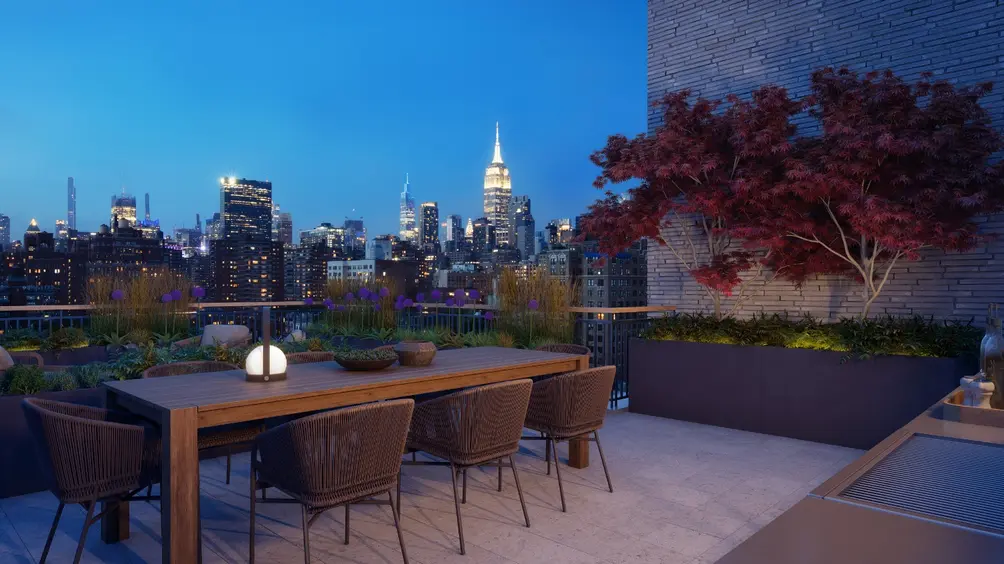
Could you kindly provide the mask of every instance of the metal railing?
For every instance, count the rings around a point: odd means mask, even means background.
[[[568,308],[567,312],[575,314],[575,342],[592,350],[592,366],[615,365],[617,374],[610,400],[613,408],[629,397],[629,379],[630,373],[628,349],[630,339],[639,335],[657,315],[668,313],[676,309],[670,305],[626,308]],[[270,330],[272,339],[281,339],[296,330],[303,330],[330,312],[322,305],[308,306],[298,301],[285,302],[197,303],[190,310],[177,313],[187,318],[190,333],[197,334],[208,324],[231,324],[248,326],[255,340],[261,339],[261,306],[270,306]],[[496,311],[494,306],[468,304],[462,307],[448,307],[440,303],[425,303],[396,313],[397,328],[413,330],[446,329],[459,333],[493,331],[496,321],[487,313]],[[29,330],[46,333],[62,327],[87,328],[93,306],[80,305],[76,306],[26,306],[0,307],[0,334],[15,330]]]

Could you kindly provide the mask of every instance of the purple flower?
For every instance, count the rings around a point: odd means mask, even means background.
[[[409,298],[410,299],[405,299],[402,304],[404,308],[409,308],[414,306],[414,301]]]
[[[326,305],[326,306],[329,311],[331,311],[335,309],[335,305],[332,303],[330,303]]]
[[[396,298],[396,303],[400,303],[404,301],[405,297],[402,295],[398,295]]]
[[[478,300],[480,296],[480,293],[475,289],[471,289],[473,290],[469,291],[468,296],[473,300]]]
[[[528,303],[528,307],[529,309],[534,311],[538,309],[539,305],[538,301],[535,299],[531,299]]]
[[[314,303],[313,299],[311,297],[307,297],[304,301],[304,305],[307,306],[312,306]]]
[[[447,298],[446,302],[445,300],[445,305],[448,307],[453,307],[455,302],[453,298]]]
[[[374,303],[373,309],[375,310],[373,311],[380,311],[381,309],[381,307],[379,303]]]
[[[466,297],[466,293],[464,289],[458,289],[454,291],[454,297],[458,299],[462,299]]]
[[[324,306],[329,306],[333,304],[333,300],[330,298],[325,298],[322,303],[323,303]]]
[[[377,293],[370,293],[369,297],[371,301],[375,303],[379,302],[380,298]]]
[[[424,293],[420,292],[415,296],[415,301],[420,303],[425,301],[425,297]]]
[[[491,311],[487,311],[484,316],[487,321],[492,321],[494,318],[494,313]]]
[[[111,292],[110,298],[115,301],[118,301],[124,299],[124,292],[121,290],[115,290]]]
[[[345,311],[346,309],[345,305],[341,304],[338,304],[337,306],[337,310],[340,311]]]
[[[205,298],[206,293],[205,289],[199,286],[195,286],[192,290],[192,296],[197,299]]]
[[[166,293],[162,295],[161,299],[162,303],[170,303],[173,299],[171,293]]]
[[[462,292],[458,294],[457,293],[455,300],[456,305],[459,307],[459,306],[463,306],[465,303],[465,298],[463,293]]]
[[[346,302],[350,302],[354,301],[355,297],[353,294],[353,293],[350,292],[345,295],[345,300]]]
[[[174,290],[170,292],[173,301],[179,301],[182,299],[183,295],[181,291],[177,289]]]
[[[390,294],[390,290],[386,287],[382,287],[379,291],[380,298],[381,297],[388,297]]]
[[[365,299],[370,295],[370,292],[367,288],[363,287],[358,290],[358,293],[360,297],[360,298]]]
[[[393,307],[395,311],[399,311],[403,308],[403,304],[400,302],[396,302]]]
[[[431,297],[433,301],[437,301],[441,298],[441,294],[440,290],[436,289],[434,289],[431,293]]]

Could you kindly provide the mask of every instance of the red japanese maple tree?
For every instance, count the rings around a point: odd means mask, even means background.
[[[615,182],[641,181],[623,196],[607,191],[605,198],[594,203],[579,223],[584,234],[598,239],[601,252],[613,255],[645,236],[665,245],[709,295],[716,318],[731,314],[743,302],[746,285],[763,273],[763,258],[771,256],[770,245],[749,246],[734,237],[733,225],[748,213],[745,200],[738,195],[760,192],[784,179],[786,159],[793,148],[790,139],[795,130],[789,119],[802,110],[802,103],[790,100],[785,89],[768,85],[754,92],[751,100],[743,101],[731,96],[725,109],[722,102],[700,98],[690,104],[690,91],[673,92],[654,104],[663,108],[663,123],[651,134],[629,139],[622,135],[610,136],[606,146],[592,155],[591,160],[602,169],[594,184],[600,190]],[[721,301],[728,296],[735,296],[731,310],[723,313]],[[783,267],[780,260],[772,260],[776,272]]]
[[[788,266],[782,275],[798,282],[818,273],[834,273],[853,276],[862,283],[863,302],[860,317],[866,317],[897,263],[919,259],[921,250],[965,251],[981,241],[974,216],[1004,211],[1004,170],[1001,163],[991,164],[991,155],[1004,149],[1000,135],[991,128],[988,115],[979,102],[992,86],[956,87],[944,81],[928,82],[928,75],[912,86],[888,71],[861,76],[849,70],[824,69],[813,73],[810,115],[820,120],[821,134],[798,140],[786,163],[786,174],[780,181],[737,185],[736,197],[747,211],[732,222],[732,234],[772,249],[764,264]]]

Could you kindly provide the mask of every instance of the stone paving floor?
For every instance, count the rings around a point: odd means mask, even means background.
[[[495,490],[496,469],[470,470],[468,503],[462,507],[467,555],[460,555],[448,468],[404,466],[403,528],[410,561],[417,564],[486,563],[580,563],[707,564],[715,561],[805,496],[808,492],[862,453],[855,450],[617,411],[611,412],[601,435],[616,492],[608,493],[596,450],[591,451],[591,466],[584,471],[563,467],[568,513],[561,513],[556,477],[544,475],[543,441],[525,441],[517,461],[533,527],[525,528],[511,471],[506,472],[502,494]],[[248,455],[235,457],[232,484],[225,485],[223,459],[203,461],[201,468],[201,497],[204,563],[248,561]],[[310,540],[314,562],[400,563],[401,558],[390,509],[385,506],[357,506],[352,509],[350,544],[343,544],[343,510],[333,509],[312,526]],[[48,492],[0,500],[0,563],[33,563],[39,559],[57,502]],[[98,526],[89,532],[83,562],[160,562],[159,503],[132,503],[132,538],[115,546],[101,543]],[[260,505],[256,533],[256,562],[303,562],[300,511],[296,505]],[[81,507],[65,509],[48,561],[70,562],[85,515]]]

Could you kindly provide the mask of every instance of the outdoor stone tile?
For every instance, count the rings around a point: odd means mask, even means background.
[[[669,523],[662,525],[656,530],[644,536],[642,540],[680,554],[695,558],[723,540],[717,537]]]
[[[541,441],[525,441],[516,459],[533,528],[525,527],[511,470],[505,470],[503,492],[496,492],[496,468],[469,469],[468,503],[461,506],[468,554],[461,557],[449,470],[440,466],[406,466],[403,470],[403,530],[411,561],[416,564],[567,562],[702,564],[713,562],[803,498],[817,484],[860,455],[860,451],[622,412],[610,413],[602,435],[615,491],[609,493],[597,452],[591,448],[589,469],[562,467],[568,512],[562,513],[556,475],[546,475]],[[249,511],[249,454],[232,456],[232,481],[226,485],[224,458],[202,461],[200,471],[205,563],[247,562]],[[351,511],[352,526],[349,546],[343,545],[343,511],[336,508],[316,521],[310,532],[315,562],[401,562],[397,538],[389,507],[356,505]],[[58,502],[47,492],[0,500],[0,562],[33,562],[39,555]],[[117,545],[103,545],[96,526],[89,535],[84,562],[157,562],[161,558],[159,502],[131,505],[132,538]],[[302,562],[300,510],[293,504],[258,504],[255,559],[259,562]],[[83,520],[83,511],[77,506],[67,507],[56,538],[52,562],[70,560]],[[5,527],[2,514],[17,516]],[[567,445],[560,445],[559,458],[567,457]],[[283,497],[271,488],[269,498]]]

